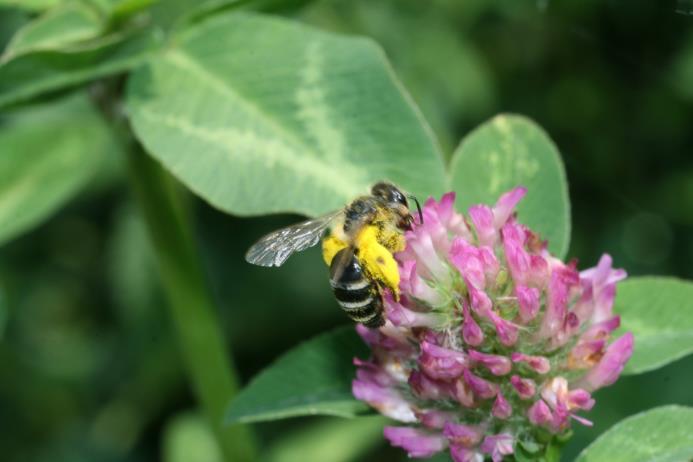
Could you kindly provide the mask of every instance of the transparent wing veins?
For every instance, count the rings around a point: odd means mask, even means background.
[[[249,248],[245,256],[246,261],[252,264],[269,267],[274,266],[281,266],[293,253],[302,251],[317,244],[325,230],[342,211],[342,210],[280,229],[266,235]]]
[[[350,246],[345,248],[346,251],[338,252],[335,256],[333,260],[330,264],[330,269],[331,271],[330,278],[335,281],[339,281],[347,266],[351,260],[354,255],[354,248]]]

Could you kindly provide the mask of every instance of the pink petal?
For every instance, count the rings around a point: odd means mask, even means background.
[[[475,447],[481,440],[483,436],[483,429],[479,427],[461,424],[456,424],[452,422],[448,422],[444,425],[443,434],[451,443],[465,447]]]
[[[604,355],[596,366],[589,370],[586,375],[577,382],[576,386],[584,389],[588,391],[593,391],[606,386],[610,385],[616,381],[623,369],[626,363],[631,357],[633,350],[634,338],[632,333],[628,332],[611,344],[607,349]]]
[[[448,412],[436,410],[425,410],[416,412],[417,420],[423,425],[431,429],[443,429],[446,422],[451,420],[455,418],[455,414],[451,412]]]
[[[392,376],[380,365],[370,361],[365,361],[358,358],[353,358],[353,364],[357,366],[356,376],[359,381],[371,382],[383,387],[389,387],[398,383],[398,380]]]
[[[485,205],[476,205],[469,208],[468,212],[476,231],[479,245],[484,246],[493,246],[497,238],[497,232],[494,223],[494,215],[492,209]]]
[[[364,341],[368,345],[373,349],[379,349],[391,351],[403,355],[408,355],[414,352],[412,345],[408,342],[406,338],[384,327],[380,329],[371,329],[357,323],[355,328],[358,334]]]
[[[449,384],[429,378],[423,373],[416,370],[411,372],[408,381],[410,387],[417,397],[424,399],[436,400],[447,399],[451,397],[451,389]]]
[[[438,326],[444,321],[441,315],[434,313],[426,313],[410,310],[400,303],[395,301],[388,291],[383,298],[386,317],[394,325],[400,327],[423,327],[434,328]]]
[[[580,338],[580,342],[593,340],[608,339],[611,333],[619,327],[620,327],[620,316],[615,316],[611,318],[592,325],[588,328]]]
[[[474,394],[471,387],[461,378],[454,382],[453,387],[453,392],[454,396],[458,402],[462,405],[466,407],[475,407],[475,399]]]
[[[511,356],[511,360],[514,362],[524,362],[536,372],[540,374],[545,374],[549,372],[551,367],[550,362],[546,357],[540,356],[533,356],[515,352]]]
[[[512,414],[512,408],[501,392],[499,391],[497,394],[496,399],[492,408],[492,415],[500,419],[505,419],[509,418]]]
[[[513,346],[517,341],[519,334],[518,326],[504,319],[492,310],[488,309],[486,315],[494,325],[499,339],[504,346]]]
[[[482,290],[478,289],[472,284],[466,281],[465,281],[468,289],[471,307],[475,313],[482,316],[486,315],[489,310],[490,312],[493,305],[487,293]]]
[[[478,255],[482,262],[484,270],[486,277],[487,284],[491,284],[495,283],[498,274],[500,269],[500,265],[492,249],[483,245],[482,247],[479,247],[479,251]]]
[[[580,277],[582,281],[583,288],[592,299],[587,298],[581,299],[580,313],[591,313],[593,322],[599,322],[612,317],[612,308],[615,295],[615,284],[619,281],[624,279],[627,275],[625,271],[621,269],[612,269],[612,258],[607,254],[603,254],[597,266],[597,267],[582,271]]]
[[[520,317],[523,322],[527,323],[534,319],[538,313],[540,308],[540,289],[518,285],[515,288],[515,294],[518,300]]]
[[[553,417],[550,408],[541,398],[529,408],[527,414],[530,421],[532,423],[535,425],[540,426],[544,425],[552,421]]]
[[[595,322],[599,322],[612,316],[612,309],[616,293],[616,288],[615,284],[611,284],[605,286],[598,295],[594,298],[594,311],[592,321]]]
[[[416,417],[412,408],[405,398],[395,389],[383,384],[382,381],[368,374],[359,374],[356,379],[352,382],[352,393],[358,399],[366,402],[384,415],[403,422],[416,422]],[[359,368],[359,373],[363,370]]]
[[[483,462],[484,458],[482,454],[473,449],[470,449],[459,445],[451,444],[450,449],[450,454],[454,462]]]
[[[466,302],[463,302],[463,312],[464,318],[462,328],[462,333],[464,341],[471,346],[477,346],[481,344],[485,338],[482,330],[475,320],[474,320],[468,305]]]
[[[582,417],[575,414],[571,414],[570,417],[574,419],[583,425],[590,427],[594,426],[593,425],[593,422],[587,419]]]
[[[594,366],[595,362],[594,358],[601,358],[603,355],[602,351],[604,350],[607,342],[605,339],[593,340],[580,340],[574,348],[570,352],[566,366],[570,369],[586,369]]]
[[[469,350],[468,355],[471,360],[481,364],[489,370],[493,375],[500,376],[508,374],[512,367],[511,361],[506,357],[498,355],[487,354],[475,351],[476,350]]]
[[[440,257],[430,234],[424,233],[413,235],[408,234],[407,243],[407,250],[411,251],[415,256],[417,263],[418,272],[427,278],[434,278],[441,282],[446,283],[450,283],[450,277],[449,270]]]
[[[444,299],[441,294],[427,284],[417,271],[417,265],[415,260],[407,260],[399,264],[400,280],[400,291],[404,294],[410,295],[415,298],[431,306],[436,306],[442,303]]]
[[[569,409],[575,409],[590,410],[594,406],[595,402],[590,393],[585,390],[581,389],[576,389],[569,391],[567,398],[568,404]]]
[[[465,383],[467,383],[477,397],[478,396],[483,399],[488,399],[494,397],[498,390],[498,386],[475,375],[465,368],[463,376]]]
[[[430,377],[434,379],[445,380],[451,380],[461,376],[467,364],[466,356],[460,352],[441,347],[424,340],[421,344],[421,354],[418,360],[422,370]]]
[[[500,229],[507,221],[510,217],[519,201],[526,195],[527,191],[526,187],[517,187],[503,194],[499,199],[493,208],[494,226],[496,229]]]
[[[490,454],[493,462],[501,462],[505,455],[514,454],[513,445],[514,439],[512,435],[506,433],[502,434],[487,436],[482,443],[480,447],[481,451],[487,454]]]
[[[554,335],[563,326],[567,312],[568,299],[571,288],[579,283],[579,277],[576,271],[572,268],[568,266],[553,268],[550,278],[548,293],[548,300],[546,312],[544,316],[539,334],[540,338],[546,338]]]
[[[460,214],[454,211],[453,205],[455,200],[455,192],[450,192],[443,195],[437,207],[437,212],[439,219],[451,234],[464,237],[467,241],[471,241],[472,237],[472,234],[467,225],[463,216]]]
[[[405,449],[410,457],[426,458],[441,451],[447,447],[447,443],[443,435],[430,433],[429,432],[408,427],[388,427],[384,428],[384,437],[389,440],[392,445],[398,447]]]
[[[449,255],[450,260],[460,273],[468,284],[471,283],[475,288],[482,289],[485,287],[485,269],[478,249],[468,243],[463,239],[458,237],[453,240]]]
[[[501,233],[506,261],[512,277],[516,284],[528,286],[531,283],[537,282],[534,273],[539,262],[538,260],[533,263],[532,258],[524,248],[526,235],[523,227],[517,223],[507,222],[501,229]]]
[[[522,400],[523,399],[530,399],[535,395],[536,391],[536,385],[533,380],[521,377],[517,375],[513,375],[510,380],[512,385]]]
[[[550,348],[555,349],[565,344],[574,336],[579,333],[580,325],[580,321],[577,315],[572,312],[568,312],[565,317],[563,324],[559,330],[555,334],[550,343]]]

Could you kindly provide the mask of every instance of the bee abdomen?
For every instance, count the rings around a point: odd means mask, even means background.
[[[330,268],[330,283],[337,301],[349,317],[354,321],[372,328],[384,325],[382,301],[376,286],[365,276],[359,263],[354,254],[342,269],[338,267],[343,258],[342,252],[346,252],[350,249],[343,249],[334,256]]]

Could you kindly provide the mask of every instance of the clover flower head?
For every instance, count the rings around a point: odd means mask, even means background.
[[[357,375],[353,383],[353,394],[385,415],[406,425],[385,427],[384,435],[392,444],[406,450],[411,457],[427,457],[447,449],[454,461],[499,461],[518,450],[518,445],[543,448],[553,436],[566,434],[573,420],[585,425],[593,425],[582,415],[596,404],[590,393],[615,381],[633,352],[633,334],[627,333],[609,344],[611,333],[619,326],[620,318],[612,312],[616,283],[626,277],[625,270],[613,269],[610,255],[603,255],[596,267],[579,272],[574,261],[565,263],[549,253],[546,242],[517,220],[514,210],[527,191],[519,187],[502,195],[494,207],[479,204],[470,208],[466,217],[453,209],[455,193],[447,193],[438,201],[429,198],[423,208],[424,221],[405,234],[406,249],[395,255],[401,276],[399,301],[384,293],[386,325],[374,331],[358,324],[357,331],[373,351],[370,360],[356,359]]]

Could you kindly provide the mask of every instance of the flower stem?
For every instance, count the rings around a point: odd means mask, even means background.
[[[219,443],[226,461],[255,461],[255,445],[249,428],[242,426],[224,426],[223,421],[224,410],[238,389],[238,378],[224,341],[215,307],[205,279],[195,244],[189,214],[172,178],[136,144],[129,152],[129,170],[131,182],[153,243],[161,282],[166,294],[175,331],[195,396],[202,407]]]

